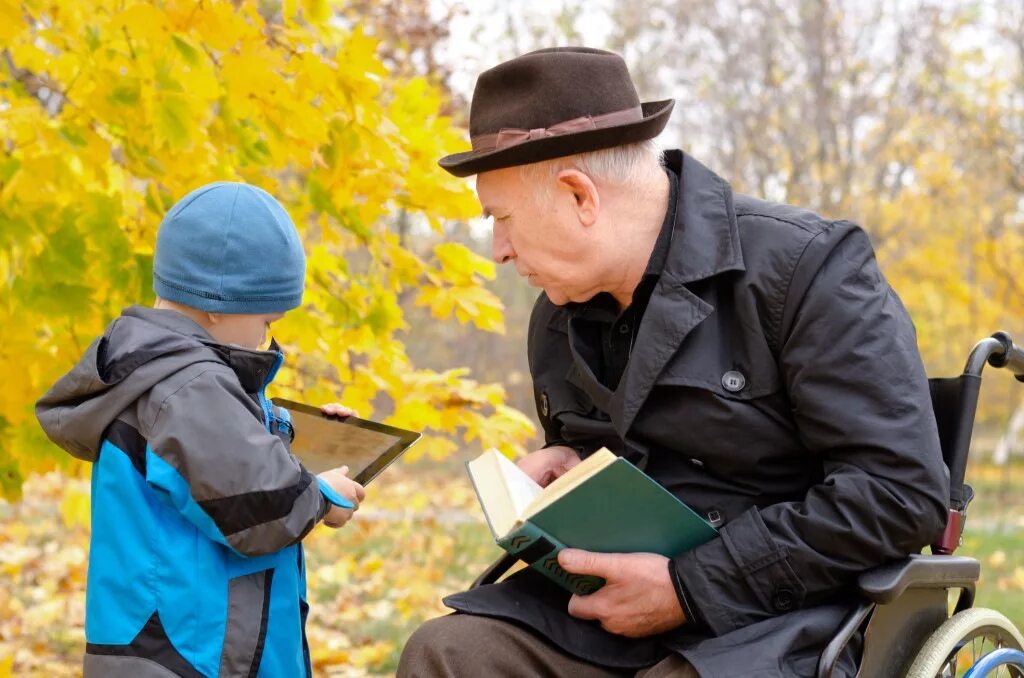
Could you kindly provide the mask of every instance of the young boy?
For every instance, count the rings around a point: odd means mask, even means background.
[[[37,417],[50,439],[73,455],[92,463],[92,535],[87,587],[85,677],[310,676],[311,670],[304,628],[307,610],[302,539],[320,519],[333,528],[344,526],[365,495],[361,486],[346,477],[344,467],[313,477],[289,452],[291,429],[286,413],[271,406],[264,392],[284,360],[276,345],[260,351],[270,324],[301,303],[306,260],[294,224],[279,203],[266,192],[247,184],[219,182],[196,189],[173,207],[159,228],[154,263],[155,308],[130,307],[91,345],[77,367],[60,379],[37,404]]]

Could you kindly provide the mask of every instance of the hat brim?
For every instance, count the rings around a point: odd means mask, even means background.
[[[643,116],[641,120],[604,128],[532,140],[502,149],[482,151],[470,151],[448,155],[440,159],[438,165],[456,177],[466,177],[483,172],[521,165],[648,140],[659,135],[666,125],[674,105],[674,100],[641,103]]]

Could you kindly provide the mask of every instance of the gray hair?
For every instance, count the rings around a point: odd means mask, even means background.
[[[519,171],[523,182],[535,185],[539,198],[550,199],[550,183],[561,170],[571,168],[579,170],[595,181],[622,185],[643,184],[655,169],[660,169],[663,164],[663,153],[661,147],[654,139],[588,152],[522,166]]]

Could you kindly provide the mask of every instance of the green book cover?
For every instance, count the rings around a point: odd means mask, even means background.
[[[493,450],[466,465],[490,527],[499,545],[570,591],[583,594],[597,590],[604,582],[598,578],[572,575],[558,567],[556,555],[562,548],[569,547],[604,553],[656,553],[670,557],[700,545],[717,535],[717,530],[681,501],[628,461],[602,448],[546,488],[540,488],[513,464]]]

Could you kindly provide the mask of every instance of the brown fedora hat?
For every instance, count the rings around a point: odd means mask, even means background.
[[[470,109],[470,131],[472,150],[442,157],[438,165],[455,176],[463,177],[491,170],[520,165],[651,139],[663,131],[673,107],[673,100],[641,103],[622,57],[612,52],[582,47],[564,47],[538,50],[512,59],[481,73],[476,84]]]

